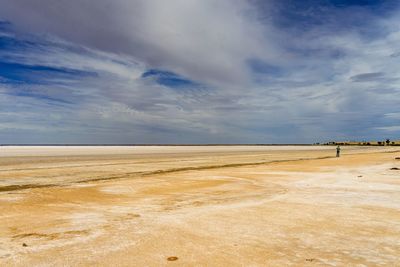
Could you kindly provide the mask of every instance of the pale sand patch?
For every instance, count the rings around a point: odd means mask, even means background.
[[[3,202],[14,202],[22,200],[24,197],[24,195],[23,194],[13,193],[9,193],[7,194],[0,194],[0,204],[3,200]]]
[[[126,186],[104,186],[106,187],[101,187],[99,190],[102,192],[112,194],[131,194],[135,192],[135,191],[132,187]]]
[[[249,151],[253,152],[262,151],[281,151],[304,150],[331,150],[333,147],[323,146],[245,146],[4,146],[0,148],[0,156],[7,157],[47,156],[60,156],[83,155],[105,155],[136,154],[140,155],[149,154],[169,154],[182,153],[186,154],[191,153],[206,153],[231,152],[244,152]]]

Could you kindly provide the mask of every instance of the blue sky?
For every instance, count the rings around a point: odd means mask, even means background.
[[[400,139],[400,4],[393,0],[222,0],[129,0],[0,0],[0,143],[237,143],[309,143],[333,140],[365,140]]]

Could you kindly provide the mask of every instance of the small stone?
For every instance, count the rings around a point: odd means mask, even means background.
[[[389,170],[400,170],[399,168],[395,167],[394,167]]]
[[[170,256],[172,257],[168,257],[167,260],[170,261],[174,261],[178,260],[178,257],[174,256]]]
[[[23,247],[27,247],[28,245],[25,243],[22,244]]]

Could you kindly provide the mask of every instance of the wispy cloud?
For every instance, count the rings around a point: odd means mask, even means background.
[[[397,126],[391,126],[381,127],[377,127],[378,130],[386,131],[389,132],[400,131],[400,125],[395,125]]]
[[[353,81],[356,82],[363,82],[374,81],[378,79],[380,79],[385,75],[381,72],[374,72],[372,73],[364,73],[355,75],[349,78]]]

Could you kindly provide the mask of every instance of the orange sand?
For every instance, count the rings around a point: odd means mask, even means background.
[[[393,159],[400,154],[395,148],[342,147],[343,156],[334,159],[335,147],[209,147],[95,147],[52,147],[0,147],[0,266],[189,266],[400,266],[400,172],[389,168],[400,167],[400,160]]]

